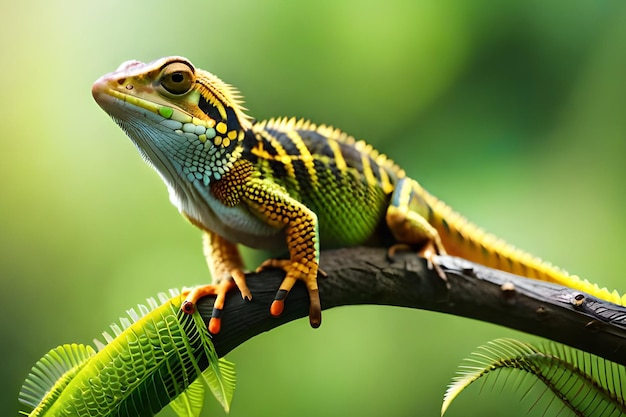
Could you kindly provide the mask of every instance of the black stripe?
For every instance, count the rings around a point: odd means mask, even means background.
[[[274,138],[269,131],[266,131],[266,134],[261,136],[259,139],[261,141],[262,149],[266,152],[271,156],[277,156],[278,152],[274,147],[268,136],[270,136]]]
[[[301,137],[303,142],[311,154],[316,155],[325,156],[334,159],[335,155],[328,143],[329,139],[325,136],[319,133],[314,131],[304,130],[297,130],[297,132]]]
[[[361,174],[363,174],[363,167],[362,162],[361,153],[351,145],[346,144],[338,142],[340,146],[340,150],[343,157],[345,161],[347,167],[351,167],[357,170]]]
[[[202,112],[206,114],[210,118],[216,121],[216,123],[222,121],[222,117],[218,109],[212,104],[202,95],[200,95],[198,106]]]
[[[279,135],[282,134],[282,131],[276,129],[276,128],[269,126],[265,126],[264,129],[271,137],[275,138]]]
[[[299,156],[300,152],[298,149],[296,141],[299,139],[293,139],[283,132],[279,132],[275,135],[275,139],[280,143],[284,150],[287,155],[294,156]]]
[[[293,166],[297,182],[300,184],[312,184],[312,179],[308,172],[308,171],[303,161],[297,159],[292,161],[292,166]]]
[[[276,294],[274,300],[279,301],[280,301],[284,300],[287,296],[289,292],[289,291],[281,289],[279,289]]]
[[[375,160],[370,157],[369,156],[370,162],[370,167],[373,174],[377,182],[377,184],[381,185],[382,183],[382,178],[380,172],[381,167],[379,165]]]
[[[225,107],[225,109],[227,117],[226,121],[227,127],[227,131],[229,132],[234,130],[236,131],[240,130],[241,127],[239,121],[233,108],[229,107]]]
[[[272,171],[273,177],[280,179],[289,177],[288,176],[288,174],[283,163],[279,161],[274,159],[270,159],[269,161],[268,159],[269,165]]]
[[[245,131],[244,139],[241,143],[242,147],[242,158],[256,164],[258,160],[258,156],[252,152],[252,151],[261,139],[259,134],[255,133],[252,129]]]

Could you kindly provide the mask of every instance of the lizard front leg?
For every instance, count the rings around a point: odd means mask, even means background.
[[[309,319],[312,327],[317,328],[321,323],[321,305],[317,282],[317,278],[319,267],[319,247],[318,224],[317,216],[303,204],[293,198],[279,186],[269,181],[261,179],[253,179],[247,184],[243,199],[248,205],[262,220],[277,228],[284,228],[290,259],[286,260],[276,259],[269,259],[262,264],[259,269],[274,267],[283,269],[286,275],[279,288],[270,309],[270,313],[274,316],[278,316],[283,313],[284,302],[289,292],[298,280],[303,281],[307,288],[310,300]]]
[[[215,295],[216,297],[213,308],[212,316],[209,322],[209,331],[214,334],[219,333],[221,325],[221,317],[227,292],[238,287],[243,298],[251,300],[252,296],[247,286],[244,274],[242,270],[243,264],[238,247],[214,232],[207,231],[203,232],[203,250],[212,278],[212,284],[196,286],[188,292],[181,308],[187,313],[194,313],[196,302],[201,298],[208,295]]]

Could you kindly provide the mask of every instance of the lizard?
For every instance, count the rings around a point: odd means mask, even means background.
[[[192,314],[197,299],[210,294],[216,297],[208,328],[213,335],[220,331],[225,296],[229,291],[238,289],[245,300],[253,298],[246,284],[243,264],[238,245],[267,250],[288,250],[288,259],[267,259],[258,269],[281,268],[285,276],[270,307],[270,314],[277,317],[282,313],[287,295],[298,280],[305,284],[310,298],[309,321],[314,328],[321,324],[321,305],[318,286],[320,248],[347,247],[359,245],[400,244],[419,247],[431,266],[437,268],[436,256],[446,254],[458,256],[496,269],[577,289],[611,302],[624,305],[626,298],[572,275],[485,232],[428,192],[390,159],[366,143],[328,125],[317,125],[304,119],[284,118],[257,121],[247,115],[240,92],[211,73],[197,68],[187,58],[172,56],[150,62],[126,61],[115,71],[101,77],[93,84],[92,93],[97,103],[128,135],[148,164],[156,170],[169,189],[170,200],[187,219],[202,231],[204,252],[212,278],[211,284],[197,286],[187,292],[181,309]]]

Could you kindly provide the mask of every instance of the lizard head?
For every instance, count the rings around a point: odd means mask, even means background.
[[[180,57],[165,57],[149,63],[126,61],[114,72],[104,75],[93,84],[92,93],[95,100],[129,136],[147,162],[156,169],[168,186],[172,199],[190,195],[190,190],[206,187],[212,182],[220,179],[241,154],[241,144],[251,123],[242,106],[239,93],[233,88],[209,72],[195,68],[187,59]]]

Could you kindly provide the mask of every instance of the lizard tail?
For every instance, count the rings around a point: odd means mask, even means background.
[[[430,208],[431,217],[429,220],[437,230],[444,246],[450,255],[458,256],[496,269],[531,278],[554,283],[585,292],[591,295],[619,305],[626,305],[626,295],[622,296],[616,291],[610,291],[559,268],[539,258],[517,248],[492,234],[486,232],[456,212],[440,200],[432,196],[422,189],[420,193]]]

